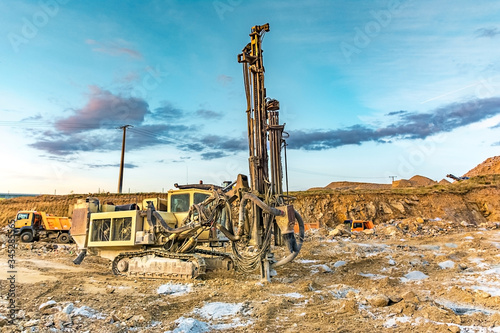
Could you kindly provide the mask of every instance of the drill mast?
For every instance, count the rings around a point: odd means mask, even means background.
[[[242,53],[238,55],[238,62],[243,64],[243,74],[247,106],[246,113],[247,113],[249,156],[250,185],[253,192],[258,192],[258,196],[267,204],[274,207],[284,204],[282,178],[281,148],[284,141],[282,137],[284,126],[279,124],[279,101],[267,97],[264,82],[265,70],[263,60],[262,40],[266,32],[270,31],[268,23],[263,25],[252,27],[250,35],[251,41],[243,48]],[[263,211],[257,204],[253,204],[251,218],[251,243],[261,248],[265,244],[264,235],[268,234],[269,228],[274,228],[274,217]],[[269,261],[273,258],[267,258],[262,261],[261,270],[263,278],[268,278],[269,270]],[[281,244],[281,235],[280,230],[277,226],[274,230],[275,238],[275,244]]]

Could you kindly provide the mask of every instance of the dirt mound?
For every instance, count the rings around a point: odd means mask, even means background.
[[[403,179],[396,181],[393,182],[392,187],[393,188],[416,187],[420,187],[433,185],[437,184],[437,182],[427,177],[425,177],[420,175],[416,175],[411,178],[407,180],[408,179]]]
[[[471,177],[483,175],[498,174],[500,174],[500,156],[495,156],[487,159],[483,162],[478,165],[474,168],[467,172],[464,176],[467,177]]]
[[[411,178],[408,180],[414,184],[414,186],[427,186],[436,184],[437,182],[427,177],[425,177],[420,175],[416,175]]]
[[[438,184],[440,185],[444,185],[451,184],[451,182],[447,181],[449,180],[443,179],[439,181]]]

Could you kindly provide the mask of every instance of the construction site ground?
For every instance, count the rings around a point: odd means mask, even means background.
[[[381,227],[372,234],[343,232],[334,237],[325,229],[308,231],[301,254],[293,263],[280,268],[270,284],[259,282],[259,274],[243,274],[231,272],[210,272],[202,279],[187,281],[133,279],[111,274],[110,261],[96,256],[88,256],[79,267],[71,262],[76,256],[74,245],[45,243],[19,244],[16,253],[15,299],[18,310],[14,325],[8,323],[8,260],[5,246],[0,253],[1,277],[0,332],[246,332],[380,332],[500,332],[500,230],[497,223],[490,228],[441,226],[445,232],[438,236],[425,236],[399,232],[385,235]]]

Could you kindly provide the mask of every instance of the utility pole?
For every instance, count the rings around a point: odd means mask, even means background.
[[[396,176],[390,176],[388,177],[392,179],[392,182],[394,182],[394,179],[398,177]]]
[[[119,128],[119,129],[123,129],[123,135],[122,144],[121,157],[120,170],[119,174],[118,193],[122,193],[123,178],[124,160],[125,150],[126,130],[126,129],[134,126],[129,125],[125,125],[120,127]]]

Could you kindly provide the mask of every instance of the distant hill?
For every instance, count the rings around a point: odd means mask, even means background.
[[[478,165],[474,168],[467,172],[464,176],[467,177],[471,177],[483,175],[498,174],[500,174],[500,156],[495,156],[487,159],[483,162]]]
[[[378,190],[395,188],[414,187],[419,187],[433,185],[437,184],[437,182],[429,178],[420,175],[416,175],[409,179],[403,179],[395,181],[391,184],[368,183],[364,182],[356,182],[342,181],[332,182],[324,187],[320,187],[310,188],[309,191],[329,189],[336,190]]]
[[[438,182],[424,176],[416,175],[408,179],[402,179],[394,181],[392,184],[384,184],[370,183],[356,182],[342,181],[332,182],[324,187],[317,187],[309,189],[309,191],[329,189],[336,190],[353,189],[357,190],[362,189],[368,189],[372,190],[396,188],[419,187],[431,186],[436,184],[445,185],[450,184],[449,180],[443,179]],[[500,156],[495,156],[490,158],[489,158],[475,167],[464,175],[466,177],[470,177],[486,175],[500,174]]]
[[[392,185],[388,184],[369,183],[361,182],[337,181],[339,182],[332,182],[324,187],[316,187],[308,189],[308,191],[322,190],[329,189],[335,190],[364,189],[390,189]]]

